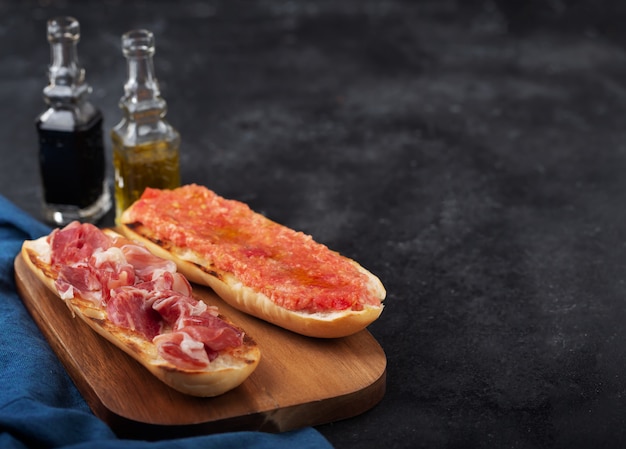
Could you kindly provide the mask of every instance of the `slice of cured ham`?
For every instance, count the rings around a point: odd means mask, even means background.
[[[112,238],[91,224],[74,222],[64,228],[53,231],[49,237],[51,268],[58,274],[55,284],[63,300],[79,297],[106,311],[107,318],[114,324],[139,334],[156,345],[159,354],[166,360],[176,365],[195,368],[207,366],[220,350],[229,347],[239,347],[243,341],[243,332],[221,319],[216,310],[193,298],[191,286],[184,276],[177,272],[175,263],[153,255],[143,247],[121,237]]]

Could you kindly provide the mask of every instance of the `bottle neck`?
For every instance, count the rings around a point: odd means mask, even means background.
[[[155,77],[152,57],[147,55],[145,56],[136,56],[128,57],[127,63],[128,71],[128,78],[124,86],[125,95],[122,97],[120,106],[131,114],[153,111],[156,113],[164,113],[166,108],[166,102],[160,95],[160,91],[157,78]]]
[[[47,101],[53,103],[57,102],[64,103],[71,102],[75,103],[84,100],[91,90],[89,85],[85,81],[85,71],[80,65],[78,59],[77,45],[79,40],[80,32],[78,23],[75,19],[66,17],[50,20],[48,24],[48,40],[50,44],[51,60],[48,71],[49,85],[44,88],[44,96]]]
[[[125,94],[120,101],[120,107],[128,113],[131,118],[144,117],[161,117],[165,115],[166,109],[166,103],[160,94],[159,84],[155,74],[153,59],[154,49],[154,41],[151,33],[143,30],[127,33],[123,38],[123,50],[127,61],[128,77],[124,87]]]

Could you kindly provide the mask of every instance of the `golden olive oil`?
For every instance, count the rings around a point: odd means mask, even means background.
[[[115,173],[115,185],[116,217],[120,216],[122,212],[141,196],[146,187],[166,189],[180,187],[179,154],[179,149],[170,142],[162,141],[150,142],[136,146],[125,146],[116,134],[112,134],[113,150],[113,162]]]

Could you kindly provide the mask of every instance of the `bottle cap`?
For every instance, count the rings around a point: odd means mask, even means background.
[[[78,42],[80,38],[80,26],[78,20],[70,16],[62,16],[50,19],[47,23],[47,36],[49,42],[54,43],[65,40]]]
[[[133,30],[126,33],[122,36],[122,46],[123,54],[127,57],[131,57],[152,56],[155,52],[155,42],[153,33],[144,29],[139,29],[137,30]]]

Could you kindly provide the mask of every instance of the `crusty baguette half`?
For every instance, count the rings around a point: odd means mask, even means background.
[[[177,247],[171,242],[157,237],[148,227],[130,218],[128,208],[123,214],[118,224],[120,232],[130,239],[140,242],[154,254],[174,261],[180,271],[191,281],[212,288],[225,302],[246,313],[302,335],[321,338],[336,338],[351,335],[365,328],[381,315],[383,308],[382,302],[375,306],[366,305],[362,310],[345,310],[313,313],[290,310],[276,304],[264,294],[244,285],[230,273],[218,270],[211,261],[203,259],[198,253],[188,248]],[[368,278],[368,290],[381,301],[385,298],[386,292],[380,280],[374,275],[356,262],[351,260],[355,267]]]
[[[210,363],[209,367],[201,370],[185,369],[172,364],[158,355],[156,345],[136,333],[115,325],[107,319],[106,311],[79,297],[62,300],[55,284],[56,275],[49,262],[49,248],[46,235],[36,240],[28,240],[23,243],[21,254],[28,267],[44,285],[58,297],[67,305],[73,315],[78,317],[102,337],[129,355],[165,384],[182,393],[200,397],[211,397],[220,395],[235,388],[245,381],[257,367],[260,360],[261,354],[256,342],[245,333],[242,346],[221,351],[218,357]],[[110,235],[120,235],[110,230],[104,231]],[[228,319],[220,315],[222,319],[232,324]]]

